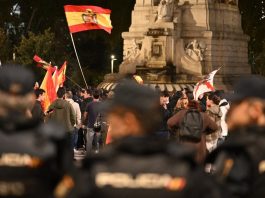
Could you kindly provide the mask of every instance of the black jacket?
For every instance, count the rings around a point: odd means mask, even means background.
[[[0,189],[0,197],[34,198],[42,198],[53,197],[57,186],[62,182],[64,177],[67,175],[68,179],[73,177],[73,168],[72,157],[65,131],[62,128],[52,124],[40,125],[36,122],[33,124],[24,124],[14,130],[7,131],[2,128],[0,130]]]
[[[159,198],[163,197],[172,198],[178,198],[182,197],[188,198],[192,197],[215,198],[220,197],[219,192],[214,184],[193,161],[194,153],[191,149],[175,143],[170,143],[158,141],[150,137],[143,137],[135,138],[129,137],[112,145],[98,155],[85,159],[83,165],[81,176],[81,181],[79,186],[83,188],[79,190],[82,198],[88,197],[135,198],[142,198],[146,197]]]
[[[239,128],[234,131],[230,131],[230,135],[229,135],[227,140],[220,146],[208,156],[206,163],[210,163],[214,164],[215,170],[214,174],[220,183],[225,186],[230,193],[235,197],[246,198],[250,198],[265,197],[265,192],[264,188],[265,182],[265,127],[249,126],[250,127]]]

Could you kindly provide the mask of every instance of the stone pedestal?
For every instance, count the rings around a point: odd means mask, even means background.
[[[195,83],[204,75],[220,67],[222,67],[217,74],[215,84],[217,88],[226,89],[230,89],[233,80],[243,75],[249,75],[251,72],[248,62],[248,42],[249,38],[243,33],[241,25],[241,16],[237,4],[238,0],[227,0],[217,3],[221,1],[197,0],[184,0],[174,1],[173,6],[173,11],[166,17],[158,19],[161,13],[158,13],[159,5],[161,9],[160,0],[137,0],[132,15],[132,22],[128,32],[121,33],[124,40],[124,61],[120,67],[120,73],[124,74],[129,73],[139,74],[144,79],[145,83],[164,83],[168,84],[173,83]]]

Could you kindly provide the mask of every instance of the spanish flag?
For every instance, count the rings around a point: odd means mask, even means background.
[[[109,33],[111,33],[112,27],[110,17],[111,10],[95,6],[81,6],[68,5],[64,6],[66,17],[68,24],[70,32],[73,33],[89,30],[102,29],[108,32]]]

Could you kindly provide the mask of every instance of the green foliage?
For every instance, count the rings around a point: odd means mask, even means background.
[[[35,54],[39,55],[46,60],[55,60],[55,56],[54,52],[55,46],[55,39],[54,41],[55,35],[51,32],[50,29],[46,30],[45,30],[43,34],[35,34],[31,32],[29,32],[28,37],[22,36],[22,39],[20,43],[16,49],[17,55],[17,59],[18,63],[25,65],[32,65],[33,63],[33,59],[32,59]]]
[[[249,62],[252,68],[252,73],[257,74],[265,75],[265,44],[264,46],[265,40],[265,2],[260,0],[250,0],[252,1],[247,0],[245,1],[241,0],[240,2],[239,0],[239,6],[242,16],[242,23],[243,29],[246,34],[250,36],[249,47]]]
[[[1,27],[0,30],[0,50],[1,48],[0,53],[0,59],[2,63],[4,63],[9,60],[10,55],[11,57],[11,52],[10,43],[8,38],[5,32]]]

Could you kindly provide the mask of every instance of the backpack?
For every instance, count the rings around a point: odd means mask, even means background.
[[[183,139],[188,140],[195,142],[200,142],[201,140],[202,133],[203,127],[203,118],[201,114],[198,110],[194,109],[189,109],[185,114],[183,119],[180,124],[179,132],[179,136],[183,141]]]

